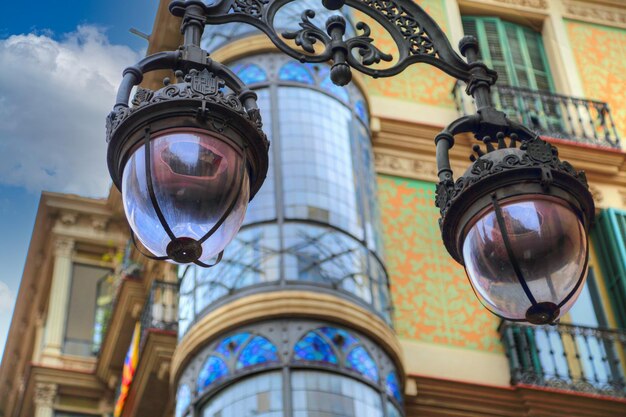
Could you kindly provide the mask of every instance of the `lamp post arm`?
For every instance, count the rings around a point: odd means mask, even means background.
[[[346,49],[345,62],[334,70],[346,72],[344,64],[374,78],[395,76],[414,63],[425,63],[436,67],[455,78],[469,83],[476,75],[474,69],[476,65],[466,62],[455,52],[443,30],[422,8],[411,0],[325,0],[321,2],[328,8],[335,9],[346,6],[361,12],[381,25],[392,38],[397,50],[397,56],[380,50],[374,43],[369,25],[362,21],[356,22],[357,35],[347,39],[337,38],[310,20],[316,16],[314,10],[303,10],[298,30],[279,33],[276,20],[277,13],[284,7],[296,0],[218,0],[210,5],[198,0],[174,0],[170,6],[170,11],[175,15],[183,18],[183,30],[186,44],[199,45],[201,34],[198,23],[202,18],[206,25],[230,23],[245,23],[253,26],[265,33],[278,49],[301,62],[316,63],[334,61],[337,57],[337,50]],[[497,73],[484,66],[483,77],[489,85],[495,84]],[[350,77],[335,75],[336,84],[348,83]],[[389,66],[381,68],[381,61],[390,62]],[[332,15],[326,23],[327,28],[332,20],[337,17]]]
[[[134,87],[142,82],[144,74],[151,71],[162,69],[170,69],[176,67],[181,57],[180,51],[170,51],[157,53],[146,57],[133,66],[126,68],[123,73],[123,79],[117,93],[114,109],[127,108],[131,92]]]

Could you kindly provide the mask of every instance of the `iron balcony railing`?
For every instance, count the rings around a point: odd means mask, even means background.
[[[494,105],[507,114],[508,118],[524,124],[541,135],[545,136],[618,149],[621,148],[620,139],[608,105],[604,102],[582,98],[578,98],[542,91],[504,85],[496,85],[492,88]],[[452,92],[458,113],[463,115],[474,114],[473,99],[465,94],[465,83],[457,82]]]
[[[150,295],[145,305],[141,318],[141,331],[140,346],[144,344],[148,331],[155,330],[167,331],[177,333],[178,329],[178,301],[179,287],[177,282],[154,281],[151,288]]]
[[[522,384],[556,388],[617,397],[626,397],[626,331],[562,324],[551,326],[532,326],[506,322],[502,322],[499,328],[500,336],[510,364],[512,385]]]

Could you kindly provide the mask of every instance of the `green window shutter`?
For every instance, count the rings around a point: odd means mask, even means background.
[[[618,325],[622,328],[626,329],[626,211],[622,211],[613,209],[608,209],[603,211],[598,218],[592,234],[593,241],[600,264],[606,283],[607,290],[609,294],[612,307],[615,314]]]
[[[477,37],[481,51],[481,57],[487,65],[495,69],[499,74],[498,84],[529,88],[553,92],[554,89],[542,40],[541,34],[523,26],[501,20],[495,17],[464,16],[462,20],[465,33]]]

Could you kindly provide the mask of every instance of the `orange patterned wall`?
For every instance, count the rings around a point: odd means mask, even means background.
[[[391,277],[392,293],[395,306],[395,321],[397,334],[402,338],[499,353],[502,349],[497,332],[499,320],[483,307],[473,293],[464,271],[447,253],[441,241],[438,223],[439,211],[434,205],[435,184],[387,176],[379,176],[378,183],[386,251],[386,264]]]
[[[394,77],[375,79],[368,77],[364,77],[365,85],[369,94],[382,96],[441,107],[453,108],[454,104],[450,94],[454,84],[454,79],[437,69],[425,64],[415,64]],[[375,24],[361,14],[356,14],[357,19],[363,20],[371,26],[372,30],[371,36],[374,40],[374,44],[384,52],[397,56],[394,43],[381,26]],[[418,4],[446,30],[448,25],[445,9],[444,0],[416,0]]]
[[[566,25],[575,59],[587,98],[591,98],[608,102],[614,119],[621,137],[626,133],[626,30],[567,20]]]

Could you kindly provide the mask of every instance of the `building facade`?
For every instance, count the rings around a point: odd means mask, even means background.
[[[422,0],[417,2],[441,25],[454,43],[466,33],[478,37],[483,60],[500,74],[493,96],[497,106],[559,146],[560,157],[586,172],[599,213],[591,235],[590,277],[578,303],[558,326],[532,327],[502,322],[479,305],[462,268],[450,258],[441,242],[434,202],[437,175],[433,138],[449,122],[472,109],[461,84],[436,69],[419,64],[390,79],[372,79],[358,75],[345,89],[332,84],[326,64],[301,64],[279,53],[265,36],[239,24],[206,29],[202,42],[215,59],[225,63],[258,93],[265,129],[271,141],[269,179],[252,202],[240,232],[216,268],[180,267],[144,259],[130,242],[119,195],[115,190],[104,201],[57,194],[43,194],[0,372],[0,417],[68,417],[97,416],[232,417],[603,416],[626,416],[626,154],[620,141],[626,130],[626,5],[620,0]],[[181,42],[179,21],[168,13],[168,0],[161,0],[148,53],[176,49]],[[277,27],[296,28],[303,4],[316,11],[315,22],[322,26],[329,13],[316,1],[290,2],[277,16]],[[349,23],[367,21],[379,49],[393,54],[393,43],[368,16],[344,12]],[[468,166],[472,138],[460,137],[451,155],[453,168],[460,173]],[[167,73],[156,73],[144,79],[144,88],[158,88]]]

